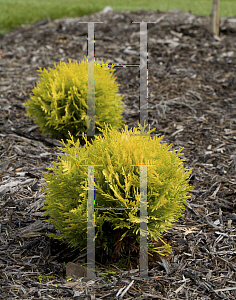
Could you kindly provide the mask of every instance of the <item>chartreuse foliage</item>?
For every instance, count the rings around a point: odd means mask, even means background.
[[[74,136],[87,132],[87,92],[88,64],[84,58],[84,61],[72,63],[69,59],[69,63],[60,62],[59,66],[54,63],[55,69],[43,70],[39,68],[38,72],[41,72],[40,76],[40,80],[34,88],[31,97],[25,105],[27,106],[27,116],[35,119],[35,123],[39,125],[42,132],[57,138],[69,137],[68,131]],[[95,132],[98,133],[100,128],[104,128],[105,123],[112,125],[112,127],[117,129],[122,127],[123,97],[117,94],[119,85],[115,81],[113,65],[110,69],[107,64],[101,61],[100,65],[94,67],[95,91]]]
[[[183,167],[183,160],[179,156],[183,155],[181,148],[176,152],[165,144],[161,143],[163,137],[140,136],[137,128],[129,130],[127,126],[120,132],[106,125],[102,136],[96,136],[94,141],[90,144],[85,137],[85,147],[80,147],[79,141],[75,142],[72,137],[66,142],[60,142],[66,147],[58,148],[67,155],[58,156],[59,162],[49,169],[55,173],[49,174],[44,174],[47,183],[44,188],[45,194],[44,215],[51,215],[49,220],[62,234],[58,236],[52,235],[57,238],[62,238],[68,241],[70,245],[86,247],[87,243],[87,213],[88,167],[80,165],[102,165],[94,168],[95,186],[95,207],[117,207],[140,208],[140,168],[132,165],[156,165],[148,167],[147,175],[148,197],[148,238],[157,241],[161,238],[161,234],[169,228],[182,214],[187,203],[186,199],[192,197],[188,193],[194,188],[188,185],[191,170]],[[114,237],[116,231],[122,232],[121,240],[127,241],[133,238],[138,243],[140,227],[140,219],[138,210],[108,211],[95,210],[95,225],[96,241],[101,241],[103,249],[111,249],[115,242]],[[162,255],[167,249],[158,250]],[[149,127],[148,133],[152,132]],[[154,244],[150,243],[150,247]]]

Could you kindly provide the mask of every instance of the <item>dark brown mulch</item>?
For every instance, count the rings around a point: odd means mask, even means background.
[[[236,226],[236,90],[235,18],[222,18],[220,38],[212,37],[208,30],[209,19],[178,11],[167,12],[110,12],[106,14],[99,13],[75,19],[62,19],[17,29],[13,32],[0,37],[0,138],[0,174],[1,178],[0,193],[0,299],[115,299],[118,292],[122,293],[124,287],[128,287],[122,299],[236,299],[236,256]],[[28,99],[37,79],[37,67],[53,67],[53,62],[82,59],[86,54],[87,24],[78,24],[78,20],[101,21],[105,23],[95,25],[96,47],[96,57],[115,63],[139,64],[139,24],[131,24],[131,21],[158,21],[148,26],[149,81],[149,122],[157,135],[165,135],[164,142],[173,143],[173,148],[185,147],[186,166],[193,168],[190,184],[195,186],[192,199],[189,203],[183,216],[164,236],[172,245],[172,254],[150,268],[149,279],[139,279],[137,270],[130,271],[120,271],[98,278],[93,282],[66,281],[64,263],[72,260],[82,253],[70,254],[66,246],[44,235],[56,230],[41,217],[43,178],[42,174],[57,158],[59,141],[43,136],[30,118],[25,117],[25,109],[22,104]],[[130,127],[137,125],[138,119],[139,88],[138,67],[117,69],[117,80],[120,84],[120,93],[126,95],[124,99],[126,105],[124,119]]]

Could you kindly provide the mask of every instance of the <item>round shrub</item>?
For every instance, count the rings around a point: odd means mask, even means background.
[[[152,240],[150,247],[161,238],[161,234],[169,228],[182,214],[187,203],[186,199],[192,197],[188,193],[194,188],[188,185],[191,170],[183,166],[182,149],[170,151],[171,146],[161,143],[163,137],[140,136],[140,127],[128,130],[127,126],[120,132],[106,125],[103,136],[96,136],[94,141],[90,144],[85,137],[85,147],[80,147],[79,141],[75,142],[72,137],[66,143],[62,141],[63,147],[59,149],[68,155],[59,155],[59,161],[50,168],[54,173],[44,175],[47,183],[44,187],[44,202],[45,216],[50,215],[49,221],[60,231],[59,235],[51,235],[54,237],[64,239],[72,246],[80,246],[86,248],[87,242],[87,202],[88,180],[88,168],[84,165],[103,165],[94,167],[95,207],[117,207],[140,208],[140,167],[132,165],[156,165],[148,167],[147,174],[148,200],[148,238]],[[109,210],[105,211],[95,210],[95,226],[96,242],[105,250],[111,254],[116,250],[126,251],[134,241],[138,246],[139,240],[140,223],[139,210]],[[164,254],[164,250],[158,249],[159,253]],[[152,132],[149,127],[148,133]]]
[[[39,68],[38,72],[41,72],[40,76],[40,80],[34,88],[31,97],[25,105],[27,106],[27,116],[35,119],[35,123],[39,125],[42,132],[51,135],[52,137],[59,138],[69,137],[68,130],[74,137],[78,134],[87,133],[87,93],[88,65],[85,59],[83,61],[74,63],[69,60],[69,63],[60,62],[59,66],[54,63],[55,69],[43,70]],[[113,67],[108,67],[108,64],[101,61],[100,65],[94,67],[95,91],[95,133],[100,133],[100,128],[104,128],[105,123],[109,124],[117,129],[122,127],[123,97],[117,94],[119,84],[115,83],[114,71]]]

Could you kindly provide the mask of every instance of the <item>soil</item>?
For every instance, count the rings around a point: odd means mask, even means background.
[[[236,63],[236,18],[220,18],[220,37],[212,36],[209,30],[209,18],[175,10],[168,12],[119,12],[111,11],[73,19],[45,20],[39,23],[17,29],[0,37],[0,180],[0,299],[118,299],[117,293],[125,299],[236,299],[236,293],[236,210],[236,79],[235,75]],[[95,26],[95,54],[97,58],[114,63],[139,65],[139,24],[132,24],[131,21],[157,21],[148,25],[148,122],[158,135],[164,135],[164,142],[172,144],[174,149],[184,148],[185,165],[193,168],[190,183],[195,187],[184,214],[163,237],[172,247],[171,256],[159,258],[149,266],[149,278],[141,279],[137,269],[121,270],[111,262],[114,272],[85,283],[78,280],[66,281],[65,263],[84,258],[83,253],[73,252],[64,244],[45,235],[56,230],[42,215],[43,195],[42,187],[45,182],[43,175],[52,162],[57,160],[59,141],[41,134],[38,126],[26,116],[24,103],[28,100],[38,78],[37,68],[52,68],[54,62],[82,60],[87,50],[87,24],[78,21],[103,21]],[[129,127],[137,126],[139,119],[139,69],[135,67],[115,68],[120,94],[124,95],[125,110],[123,117]],[[101,271],[109,267],[98,265]]]

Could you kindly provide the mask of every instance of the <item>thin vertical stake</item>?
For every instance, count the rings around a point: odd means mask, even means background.
[[[87,58],[88,66],[88,77],[87,96],[87,136],[94,136],[95,134],[95,90],[94,69],[94,23],[92,23],[94,22],[88,23],[88,60]]]
[[[139,264],[140,262],[139,269],[140,277],[143,278],[147,278],[148,276],[148,256],[147,235],[147,165],[140,165],[140,251]]]
[[[148,73],[147,52],[147,23],[145,22],[141,22],[140,25],[140,124],[143,128],[145,123],[148,124]]]
[[[88,169],[88,197],[87,206],[88,212],[87,233],[87,265],[88,269],[93,272],[88,272],[87,277],[87,278],[92,279],[96,278],[95,277],[95,232],[94,219],[94,184],[94,166],[89,164]]]

